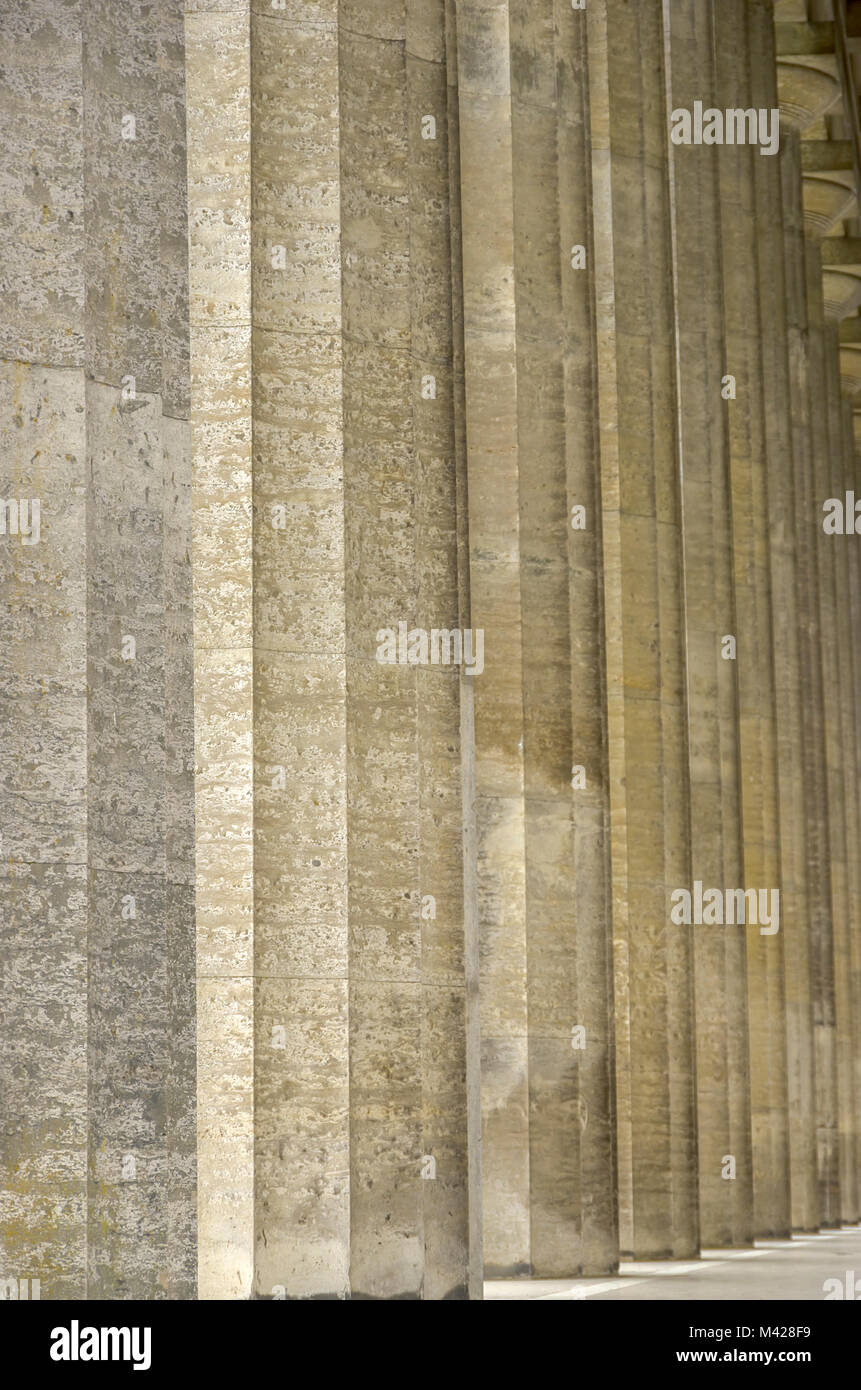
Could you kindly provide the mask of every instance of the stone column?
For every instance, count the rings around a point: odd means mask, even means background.
[[[193,451],[195,810],[198,1053],[197,1060],[199,1297],[249,1298],[252,1290],[254,1213],[253,880],[253,772],[250,175],[251,132],[250,23],[247,1],[238,0],[216,12],[203,1],[185,7],[187,105],[192,447]]]
[[[462,763],[464,916],[466,931],[467,1033],[468,1062],[467,1157],[470,1189],[469,1266],[470,1289],[476,1297],[483,1286],[484,1269],[483,1212],[483,1077],[481,1059],[481,1018],[479,994],[481,957],[476,801],[475,688],[472,682],[461,683],[461,759]],[[463,251],[461,201],[458,36],[457,0],[445,0],[444,29],[448,168],[451,350],[451,427],[454,452],[457,519],[457,579],[461,624],[472,627],[465,385],[466,381],[463,282]]]
[[[6,755],[0,790],[0,884],[4,979],[10,992],[0,1050],[5,1085],[1,1176],[3,1276],[41,1281],[43,1298],[84,1298],[87,1285],[87,955],[88,943],[87,790],[87,510],[85,240],[82,134],[82,23],[79,7],[63,9],[43,24],[37,50],[25,10],[4,9],[0,23],[8,82],[2,106],[3,141],[11,171],[6,185],[9,289],[3,295],[0,377],[0,496],[4,509],[0,554],[0,694]]]
[[[857,531],[847,538],[849,615],[853,664],[856,766],[855,782],[861,772],[861,657],[858,652],[861,639],[861,549],[858,544],[861,537]],[[844,458],[846,466],[846,486],[855,492],[856,500],[861,496],[861,470],[859,466],[855,428],[857,401],[857,380],[856,393],[844,409]],[[858,1027],[858,1010],[861,1006],[861,941],[856,922],[851,946],[854,1021]],[[855,1064],[856,1162],[860,1147],[858,1137],[861,1132],[861,1050],[856,1046]]]
[[[516,327],[515,322],[511,65],[508,5],[497,0],[467,0],[457,8],[459,159],[461,198],[464,352],[471,619],[485,634],[485,671],[475,686],[476,806],[479,910],[481,927],[481,990],[484,1258],[488,1276],[528,1272],[530,1256],[526,885],[525,880],[522,649]]]
[[[220,197],[216,216],[201,214],[191,262],[209,282],[216,324],[221,313],[234,331],[236,432],[232,456],[201,430],[199,517],[210,520],[222,462],[243,485],[234,530],[222,537],[238,582],[231,595],[207,567],[199,589],[209,623],[223,594],[235,603],[212,633],[238,672],[233,682],[236,873],[231,933],[219,937],[210,1018],[201,1076],[214,1126],[203,1142],[211,1181],[204,1195],[209,1296],[457,1299],[480,1295],[474,1259],[477,1197],[466,1150],[478,1057],[470,1054],[475,949],[463,859],[464,821],[462,691],[482,678],[456,655],[460,612],[458,489],[454,438],[444,6],[432,0],[369,16],[357,3],[302,16],[260,0],[249,15],[200,16],[201,50],[219,53],[234,118],[213,143],[203,84],[190,159],[203,198]],[[205,665],[197,690],[198,716],[208,737],[199,768],[199,798],[222,776],[218,738],[231,734]],[[251,254],[251,285],[230,283],[233,234]],[[223,898],[222,867],[211,861],[204,867],[201,901]],[[204,422],[226,408],[202,383],[196,405]]]
[[[194,1189],[194,1008],[189,986],[193,964],[191,712],[183,680],[191,677],[188,374],[182,21],[179,3],[163,0],[153,12],[123,11],[106,0],[86,8],[83,47],[84,78],[83,121],[87,365],[88,855],[89,877],[88,1002],[89,1299],[187,1297],[196,1290],[192,1193]]]
[[[262,4],[251,7],[251,192],[253,485],[254,855],[254,1297],[344,1297],[350,1289],[351,1239],[350,961],[345,538],[345,436],[349,407],[344,385],[341,167],[346,124],[341,103],[341,42],[336,13],[305,15]],[[380,869],[395,880],[403,865],[381,846]],[[355,52],[347,54],[347,73],[361,62]]]
[[[823,1095],[828,1093],[827,1053],[821,1046],[824,1023],[822,988],[817,984],[822,947],[831,941],[831,914],[828,823],[825,775],[824,702],[819,651],[818,576],[815,555],[817,518],[812,498],[813,418],[811,407],[800,138],[796,129],[781,130],[780,168],[783,203],[786,303],[792,418],[792,505],[796,550],[795,578],[798,619],[800,693],[802,702],[802,771],[805,790],[799,806],[803,817],[808,914],[786,957],[788,995],[795,1003],[788,1009],[790,1082],[795,1099],[791,1106],[792,1218],[793,1229],[817,1229],[819,1222],[818,1131]],[[809,1033],[805,1005],[805,972],[810,999]],[[796,1115],[796,1108],[806,1117],[803,1125]]]
[[[687,695],[691,792],[690,821],[692,876],[708,888],[736,887],[743,880],[737,672],[737,661],[728,658],[727,638],[735,635],[727,409],[722,393],[725,359],[717,147],[691,145],[670,148],[681,470],[683,482],[683,538]],[[695,972],[697,1071],[698,1173],[701,1244],[707,1247],[749,1244],[753,1233],[753,1181],[751,1149],[745,927],[733,924],[692,926]],[[669,108],[692,110],[694,100],[713,107],[715,81],[711,0],[665,0]]]
[[[861,1079],[861,929],[861,810],[859,806],[858,770],[859,754],[856,704],[859,658],[855,641],[854,611],[857,600],[857,536],[849,530],[849,519],[844,511],[845,535],[836,537],[841,588],[841,675],[843,682],[843,750],[847,773],[846,777],[848,845],[854,847],[848,856],[850,899],[849,937],[850,983],[850,1015],[852,1026],[852,1093],[853,1135],[850,1147],[850,1163],[854,1178],[843,1211],[855,1213],[845,1218],[853,1223],[861,1219],[861,1187],[858,1174],[858,1158],[861,1151],[861,1111],[859,1107],[859,1083]],[[851,396],[843,394],[841,398],[842,446],[840,459],[839,494],[845,501],[847,492],[853,491],[858,496],[855,480],[855,450]],[[855,384],[841,379],[841,387]]]
[[[9,69],[18,75],[6,113],[16,186],[11,201],[19,259],[4,312],[4,459],[3,696],[13,760],[2,791],[3,921],[9,936],[9,977],[24,1020],[10,1030],[4,1149],[4,1265],[21,1278],[39,1278],[42,1298],[146,1299],[195,1295],[192,891],[189,854],[193,823],[189,708],[182,682],[190,673],[185,189],[181,10],[169,0],[146,12],[121,12],[106,2],[54,17],[18,11],[4,17]]]
[[[167,1294],[170,1298],[198,1297],[196,1072],[197,1068],[195,865],[193,574],[191,556],[193,537],[189,354],[188,213],[184,22],[180,5],[168,5],[160,50],[161,90],[160,130],[165,172],[162,187],[160,320],[163,326],[162,380],[163,390],[162,427],[165,453],[163,534],[165,635],[166,879],[166,934],[169,1041],[166,1102],[168,1166]]]
[[[595,412],[594,327],[585,16],[554,0],[513,0],[509,7],[516,329],[516,381],[522,646],[528,1049],[529,1265],[533,1275],[547,1277],[609,1272],[617,1261],[614,1174],[607,753],[602,672],[603,657],[601,509]]]
[[[619,1131],[620,1243],[622,1251],[643,1258],[692,1255],[698,1246],[691,926],[671,922],[671,893],[691,886],[685,697],[685,648],[669,188],[662,4],[657,0],[630,5],[621,0],[603,0],[587,9],[595,230],[599,411],[602,476],[612,843]]]
[[[479,927],[475,889],[474,763],[473,695],[479,666],[473,674],[432,669],[418,670],[416,720],[419,780],[419,944],[422,966],[418,1007],[421,1032],[422,1156],[436,1161],[436,1180],[420,1182],[423,1241],[423,1298],[482,1298],[480,1127]],[[457,447],[455,338],[461,323],[452,259],[452,160],[448,113],[448,65],[457,61],[448,52],[449,21],[445,0],[409,0],[405,30],[409,140],[411,403],[415,453],[418,620],[422,627],[474,629],[462,569],[468,508],[464,493],[463,462]],[[428,114],[436,120],[437,140],[424,139]],[[437,375],[437,396],[428,398],[427,375]]]
[[[721,225],[726,327],[726,404],[729,426],[739,696],[744,875],[744,889],[770,892],[780,887],[776,705],[769,536],[764,305],[768,302],[760,241],[774,234],[758,220],[756,162],[765,160],[754,145],[720,146]],[[790,1229],[788,1110],[782,932],[763,934],[758,923],[747,927],[748,998],[754,1188],[754,1230],[757,1235],[786,1235]],[[723,0],[715,9],[718,109],[752,107],[756,66],[772,60],[751,46],[752,10],[739,0]]]
[[[560,220],[562,339],[565,394],[569,659],[567,706],[571,723],[572,785],[575,765],[586,765],[586,786],[574,788],[569,805],[573,828],[573,875],[569,882],[575,906],[573,931],[577,1018],[586,1031],[586,1047],[578,1052],[579,1192],[582,1273],[604,1273],[618,1267],[618,1235],[612,901],[602,493],[598,403],[597,339],[587,19],[584,13],[569,14],[564,0],[555,0],[568,61],[563,67],[557,123]],[[568,273],[580,245],[586,249],[588,271]],[[574,528],[574,506],[585,506],[586,531]]]
[[[830,717],[829,774],[832,834],[832,863],[838,877],[839,891],[834,916],[834,963],[840,1193],[839,1218],[845,1222],[857,1222],[856,1120],[855,1101],[856,1026],[853,1014],[852,962],[853,920],[858,909],[853,890],[857,888],[858,818],[855,784],[854,735],[851,717],[852,666],[848,648],[851,642],[848,610],[846,536],[823,533],[822,540],[826,627],[830,639],[826,685],[830,695],[826,708],[826,728]],[[825,324],[825,366],[828,425],[828,450],[822,465],[826,495],[821,498],[820,505],[829,497],[844,498],[843,473],[844,429],[839,360],[839,322],[832,318]]]
[[[340,5],[341,233],[345,563],[350,1144],[350,1296],[459,1299],[481,1295],[470,1260],[470,1192],[467,1150],[469,1083],[479,1057],[470,1055],[467,988],[469,961],[462,863],[461,688],[480,684],[485,648],[464,643],[463,664],[438,665],[427,636],[460,628],[456,459],[451,425],[452,363],[444,6],[440,0],[416,0],[372,14],[354,0]],[[408,665],[380,665],[381,629],[409,628]]]
[[[787,289],[781,162],[784,156],[755,152],[753,162],[762,342],[763,390],[767,477],[767,527],[772,614],[771,637],[773,654],[779,812],[780,890],[780,947],[774,937],[764,937],[776,983],[779,979],[781,948],[784,974],[786,1073],[791,1207],[788,1218],[791,1228],[808,1229],[815,1224],[815,1158],[811,1147],[815,1130],[812,1055],[812,1007],[809,966],[809,914],[807,880],[804,763],[802,729],[805,711],[802,700],[794,490],[786,478],[794,472],[793,451],[800,441],[792,429],[792,397],[789,360]],[[755,109],[778,112],[773,0],[748,5],[748,41],[751,57],[751,104]],[[781,114],[779,131],[781,143],[790,136],[786,121]]]
[[[824,820],[823,852],[827,851],[828,894],[829,912],[814,920],[814,1003],[817,1098],[817,1138],[820,1224],[832,1225],[839,1221],[840,1185],[839,1146],[838,1048],[835,1003],[835,943],[839,920],[845,920],[845,832],[841,833],[842,819],[835,814],[834,787],[835,742],[832,693],[835,679],[835,658],[832,619],[828,596],[832,590],[825,537],[822,530],[822,504],[830,493],[828,471],[828,427],[821,255],[815,242],[806,242],[808,339],[811,421],[811,466],[804,510],[810,555],[811,598],[817,605],[811,616],[812,663],[819,673],[823,694],[822,736],[816,745],[821,764],[826,813]]]

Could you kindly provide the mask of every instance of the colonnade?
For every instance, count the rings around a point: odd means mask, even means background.
[[[815,5],[758,0],[140,0],[22,1],[0,19],[12,79],[0,107],[6,134],[0,496],[41,501],[38,544],[8,521],[0,543],[0,693],[8,758],[0,783],[2,941],[7,995],[0,1063],[8,1088],[3,1146],[3,1260],[57,1298],[480,1298],[482,1278],[612,1273],[621,1258],[674,1258],[861,1219],[860,568],[856,535],[830,533],[825,503],[855,490],[861,282],[852,133],[841,108],[840,36]],[[676,143],[673,112],[758,113],[747,139]],[[780,112],[778,148],[765,149],[763,117]]]

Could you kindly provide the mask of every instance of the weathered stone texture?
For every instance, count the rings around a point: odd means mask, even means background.
[[[846,78],[815,0],[213,0],[8,0],[1,13],[0,196],[0,947],[0,1277],[40,1280],[42,1299],[480,1299],[482,1274],[558,1278],[614,1273],[622,1256],[660,1260],[858,1220],[861,1213],[861,611],[858,537],[823,527],[823,503],[858,489],[861,266]],[[780,895],[780,924],[682,922],[672,909],[693,887]],[[780,117],[778,152],[731,136],[730,110]],[[719,113],[721,140],[678,142],[678,114]]]
[[[43,1297],[136,1298],[193,1297],[196,1289],[193,943],[191,673],[187,298],[182,13],[178,3],[156,5],[14,5],[4,13],[13,99],[3,108],[13,155],[5,208],[17,257],[4,282],[4,430],[9,433],[1,495],[39,498],[41,532],[29,550],[17,536],[4,536],[3,696],[15,757],[3,786],[4,927],[22,1022],[9,1062],[12,1094],[4,1145],[4,1263],[21,1277],[40,1277]],[[53,1203],[44,1184],[56,1165],[61,1201]],[[26,1034],[40,1019],[47,1038]]]

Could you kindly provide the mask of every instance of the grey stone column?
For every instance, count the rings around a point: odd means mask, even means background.
[[[514,285],[514,239],[511,71],[508,4],[487,0],[468,0],[457,8],[458,109],[463,295],[465,434],[467,453],[470,605],[472,622],[485,633],[485,671],[475,687],[476,806],[479,908],[481,928],[481,1038],[482,1060],[484,1260],[487,1274],[526,1273],[530,1257],[527,965],[524,799],[522,632],[516,331]]]
[[[765,160],[756,147],[723,145],[720,149],[721,226],[726,324],[726,374],[734,380],[735,397],[726,396],[729,430],[740,721],[742,812],[744,832],[744,888],[771,891],[781,887],[778,800],[778,749],[769,536],[766,327],[762,316],[768,297],[760,242],[769,242],[774,231],[759,221],[757,164]],[[758,923],[747,927],[748,1001],[754,1189],[754,1229],[756,1235],[786,1235],[790,1229],[789,1134],[782,932],[763,934]],[[756,69],[773,61],[770,54],[751,48],[750,23],[755,11],[738,0],[724,0],[715,7],[718,108],[749,108],[762,79]]]
[[[476,1170],[467,1153],[477,1094],[474,916],[463,856],[469,801],[471,674],[457,661],[454,633],[462,623],[459,493],[454,432],[444,5],[416,0],[402,13],[372,13],[347,0],[322,19],[258,1],[251,12],[188,17],[198,43],[191,166],[199,201],[192,242],[192,275],[200,275],[200,382],[195,394],[201,645],[208,647],[197,680],[199,829],[200,936],[207,945],[206,1016],[199,1074],[203,1099],[201,1255],[209,1297],[462,1298],[478,1295]],[[210,121],[206,65],[212,61],[226,84],[218,105],[231,122]],[[221,333],[231,344],[232,379],[226,398],[214,351]],[[219,862],[208,854],[224,815],[229,855]],[[427,639],[445,633],[450,656],[433,665]],[[230,275],[251,251],[251,281]],[[214,796],[228,762],[231,797]],[[231,509],[222,490],[229,472],[236,478]]]
[[[39,535],[6,534],[3,607],[13,624],[3,645],[3,689],[17,760],[4,788],[4,926],[8,932],[14,996],[26,1019],[8,1062],[5,1200],[15,1221],[4,1249],[4,1266],[34,1261],[42,1298],[182,1298],[195,1293],[193,911],[190,860],[193,819],[189,689],[191,665],[187,310],[185,288],[185,174],[181,7],[165,0],[158,7],[120,12],[107,2],[40,17],[22,7],[4,17],[9,67],[22,80],[7,112],[19,195],[12,200],[21,257],[5,311],[9,474],[0,485],[3,497],[39,497]],[[41,1017],[52,1036],[36,1042]]]
[[[509,7],[514,230],[520,562],[523,685],[529,1130],[529,1266],[534,1275],[547,1277],[613,1270],[617,1259],[614,1177],[608,786],[603,664],[601,505],[597,440],[586,33],[586,16],[555,0],[513,0]]]
[[[795,1097],[791,1118],[793,1228],[817,1229],[820,1213],[818,1132],[823,1101],[829,1090],[827,1052],[821,1045],[825,1021],[820,959],[831,938],[831,911],[828,822],[825,770],[824,703],[819,646],[818,575],[815,553],[818,518],[814,504],[812,478],[814,437],[810,395],[810,373],[800,139],[795,129],[781,132],[781,174],[786,281],[786,304],[792,410],[792,482],[796,559],[795,573],[798,614],[799,676],[802,705],[802,770],[805,790],[799,807],[803,816],[807,887],[807,917],[786,961],[788,987],[795,979],[794,1010],[802,1014],[793,1021],[793,1007],[788,1012],[790,1083]],[[806,1007],[801,1012],[806,972],[812,1022],[808,1035]]]
[[[838,574],[841,587],[840,617],[841,627],[841,664],[843,727],[843,750],[847,771],[845,786],[847,801],[848,882],[850,894],[849,938],[850,1012],[852,1031],[852,1073],[850,1083],[852,1091],[853,1139],[850,1148],[850,1159],[854,1180],[844,1204],[844,1212],[853,1212],[846,1220],[857,1222],[861,1216],[861,1188],[859,1184],[858,1161],[861,1150],[861,1111],[859,1107],[859,1082],[861,1078],[861,937],[861,823],[858,776],[859,751],[856,707],[859,658],[855,643],[854,607],[858,596],[853,597],[853,581],[857,585],[857,536],[847,529],[847,534],[838,537]],[[855,483],[855,451],[851,397],[841,394],[841,450],[838,478],[839,494],[844,500],[850,491],[858,495]],[[855,384],[841,379],[841,387]]]
[[[817,1136],[820,1224],[832,1225],[839,1221],[840,1192],[838,1050],[835,998],[835,939],[845,915],[845,832],[834,802],[835,758],[839,756],[835,746],[833,704],[830,694],[835,685],[835,656],[829,593],[833,593],[826,540],[822,530],[822,504],[830,493],[828,469],[828,425],[825,356],[825,327],[822,290],[821,256],[817,244],[806,242],[808,337],[812,451],[806,510],[810,550],[811,598],[815,597],[816,609],[812,616],[813,662],[818,665],[823,693],[823,719],[820,751],[826,805],[828,896],[831,911],[814,920],[814,990],[817,1099]]]
[[[0,1050],[4,1082],[4,1121],[0,1164],[3,1276],[40,1281],[42,1298],[86,1297],[88,1120],[87,991],[88,910],[87,819],[87,482],[84,186],[83,182],[81,8],[65,9],[43,26],[37,55],[26,11],[5,9],[0,20],[8,83],[3,104],[3,140],[9,162],[6,257],[12,272],[3,299],[0,375],[0,494],[4,507],[4,534],[0,541],[0,695],[6,756],[0,787],[0,883],[4,987],[9,993]],[[39,504],[38,533],[34,528],[34,505]]]
[[[254,844],[252,610],[250,163],[251,139],[250,24],[247,2],[239,0],[219,13],[202,3],[187,7],[185,22],[188,164],[194,606],[195,833],[198,1044],[197,1058],[199,1298],[249,1298],[252,1290],[254,1217],[253,874]]]
[[[861,538],[857,533],[847,539],[849,616],[853,664],[856,770],[856,788],[861,770],[861,659],[858,645],[861,638],[861,549],[858,542]],[[855,435],[857,399],[856,394],[844,407],[844,454],[846,486],[855,492],[856,499],[861,497],[861,472],[859,468],[858,449]],[[858,1010],[861,1005],[861,945],[856,922],[851,945],[854,1020],[857,1028]],[[858,1136],[861,1132],[861,1050],[856,1045],[854,1074],[856,1129],[856,1160],[861,1147]]]
[[[726,659],[726,637],[736,634],[727,409],[722,393],[725,358],[719,195],[718,148],[705,146],[670,147],[681,472],[683,483],[683,537],[689,746],[691,793],[690,822],[692,874],[707,889],[740,886],[743,878],[737,671],[737,661]],[[706,1247],[748,1244],[753,1235],[753,1181],[751,1149],[745,930],[743,925],[692,926],[695,972],[697,1063],[698,1176],[701,1243]],[[711,0],[666,0],[669,109],[716,104]]]
[[[804,764],[802,729],[805,712],[802,697],[794,489],[787,484],[787,472],[794,468],[793,452],[800,442],[792,429],[793,399],[790,374],[783,196],[781,184],[783,156],[755,153],[753,162],[762,343],[763,393],[766,455],[767,526],[771,596],[779,817],[780,951],[773,936],[763,938],[777,978],[781,949],[783,958],[790,1195],[789,1225],[805,1230],[815,1223],[813,1136],[815,1132],[812,1057],[812,1006],[809,969],[809,913],[807,879]],[[778,99],[772,0],[748,5],[748,41],[751,57],[751,103],[757,110],[778,111]],[[781,114],[779,139],[784,143],[791,135]]]
[[[341,234],[343,117],[339,25],[335,14],[320,21],[291,11],[256,4],[251,14],[251,304],[253,551],[254,956],[254,1297],[344,1297],[349,1290],[351,1252],[350,939],[347,715],[345,477],[346,398]],[[380,870],[396,880],[401,863],[381,845]]]
[[[452,367],[444,5],[438,0],[410,0],[404,11],[368,15],[358,2],[340,6],[341,232],[347,719],[347,826],[350,1089],[350,1277],[351,1297],[480,1298],[470,1260],[470,1192],[467,1147],[471,1079],[479,1057],[469,1051],[467,977],[472,968],[462,869],[461,690],[483,680],[480,664],[456,666],[417,664],[393,667],[378,664],[379,631],[404,622],[426,634],[459,628],[457,477],[451,417]]]
[[[468,1090],[467,1121],[467,1154],[470,1189],[469,1268],[470,1290],[481,1290],[484,1276],[483,1219],[483,1107],[482,1094],[480,986],[480,927],[476,803],[476,758],[473,684],[463,683],[461,689],[464,914],[466,931]],[[465,353],[463,298],[463,264],[460,162],[458,31],[456,0],[445,0],[444,28],[447,131],[451,341],[451,423],[454,452],[457,519],[457,579],[461,624],[472,626],[471,603],[467,448],[466,444]]]
[[[88,451],[88,859],[90,871],[89,989],[89,1298],[189,1296],[196,1288],[192,1194],[194,1189],[193,1010],[188,984],[194,960],[190,885],[191,733],[186,681],[191,674],[188,391],[185,215],[186,195],[181,13],[177,3],[162,3],[155,13],[121,12],[107,0],[84,11],[84,163],[88,358],[87,413]]]
[[[575,904],[573,935],[578,1022],[586,1029],[586,1048],[578,1052],[579,1192],[582,1272],[599,1273],[615,1269],[619,1254],[617,1192],[615,1064],[609,769],[607,712],[602,483],[600,468],[593,205],[587,21],[584,13],[569,14],[564,0],[555,0],[565,56],[557,114],[559,225],[562,276],[561,297],[565,397],[569,644],[570,653],[568,706],[571,720],[572,784],[575,764],[583,764],[582,750],[588,750],[586,787],[575,788],[569,805],[573,828],[573,876],[568,880]],[[575,246],[586,249],[587,271],[567,274]],[[585,506],[586,531],[573,528],[574,506]]]
[[[857,1222],[858,1180],[856,1165],[856,1120],[855,1098],[856,1026],[853,1011],[852,948],[858,844],[854,765],[854,731],[851,727],[851,659],[847,649],[850,639],[848,616],[846,537],[822,533],[824,588],[820,593],[826,607],[826,632],[830,637],[826,686],[831,695],[826,705],[826,728],[831,721],[829,776],[832,827],[836,827],[836,837],[832,835],[832,864],[838,878],[839,895],[835,903],[833,940],[837,1063],[840,1220]],[[828,452],[822,464],[822,481],[829,497],[843,497],[843,414],[840,382],[838,321],[829,318],[825,325],[825,376],[828,425]]]
[[[424,1298],[482,1298],[480,1134],[479,928],[475,891],[473,694],[477,675],[421,668],[417,673],[417,729],[419,780],[420,1016],[422,1056],[422,1155],[435,1159],[437,1177],[420,1185],[424,1242],[423,1291]],[[467,518],[462,459],[458,456],[455,402],[458,390],[455,338],[460,329],[460,313],[452,255],[452,140],[458,136],[449,129],[448,67],[457,61],[448,51],[449,21],[444,0],[409,0],[406,19],[407,108],[409,117],[410,293],[412,386],[411,401],[415,458],[419,624],[425,628],[474,628],[461,569]],[[423,139],[423,123],[429,113],[437,120],[437,140]],[[437,401],[425,400],[427,372],[437,375]]]
[[[685,691],[685,642],[670,221],[670,198],[662,4],[654,0],[632,6],[620,0],[606,0],[587,8],[596,274],[599,409],[603,504],[619,1135],[620,1243],[622,1251],[641,1257],[686,1256],[698,1248],[692,941],[690,926],[671,922],[671,894],[691,884]]]

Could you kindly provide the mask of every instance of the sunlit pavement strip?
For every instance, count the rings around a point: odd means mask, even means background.
[[[755,1242],[756,1246],[764,1250],[769,1249],[779,1249],[800,1248],[809,1244],[809,1237],[805,1236],[804,1240],[794,1241],[786,1240],[782,1239],[770,1241],[766,1240],[759,1240]]]
[[[757,1249],[733,1250],[705,1250],[701,1252],[703,1260],[716,1260],[722,1262],[726,1260],[736,1260],[757,1258],[765,1254],[764,1250]]]
[[[698,1261],[624,1261],[618,1276],[600,1279],[550,1280],[515,1279],[487,1281],[483,1292],[487,1301],[582,1301],[588,1299],[618,1300],[623,1298],[682,1301],[715,1300],[739,1301],[786,1300],[824,1301],[824,1280],[843,1279],[847,1271],[856,1270],[861,1279],[861,1227],[853,1226],[813,1233],[806,1232],[791,1240],[756,1240],[754,1249],[728,1250],[704,1250]],[[752,1268],[741,1262],[757,1260]]]

